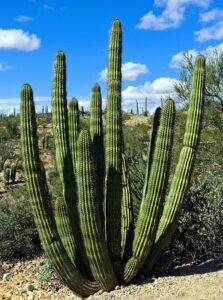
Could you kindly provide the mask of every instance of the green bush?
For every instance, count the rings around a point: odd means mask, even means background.
[[[199,262],[211,259],[216,259],[223,258],[223,180],[222,182],[223,174],[223,170],[213,173],[200,175],[191,187],[187,197],[179,223],[179,225],[172,246],[178,263],[187,262]]]
[[[12,116],[8,116],[10,117],[5,117],[4,120],[4,125],[6,129],[7,133],[10,138],[15,137],[17,137],[19,133],[19,118]]]
[[[0,258],[4,260],[17,257],[29,256],[33,256],[40,248],[40,244],[36,228],[35,227],[28,199],[27,193],[24,188],[19,188],[13,189],[13,194],[7,192],[7,197],[5,196],[0,202]]]
[[[41,265],[37,274],[37,281],[38,287],[43,287],[48,284],[48,283],[55,273],[53,268],[49,261],[45,261],[47,262],[42,265]]]

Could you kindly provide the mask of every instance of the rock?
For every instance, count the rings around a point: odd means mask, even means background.
[[[7,292],[3,295],[4,298],[2,299],[11,299],[11,298],[13,294],[13,292],[11,291]]]
[[[26,290],[26,291],[30,291],[31,292],[35,289],[33,285],[29,282],[27,282],[24,287]]]
[[[27,300],[32,300],[36,299],[36,298],[32,291],[28,291],[27,293],[28,295]]]
[[[28,290],[24,287],[20,287],[17,289],[20,294],[26,293],[27,291]]]
[[[10,281],[10,280],[12,276],[10,273],[7,273],[3,274],[2,280],[3,282]]]
[[[11,264],[9,264],[5,262],[3,262],[2,267],[3,270],[6,271],[7,271],[12,268],[13,265]]]

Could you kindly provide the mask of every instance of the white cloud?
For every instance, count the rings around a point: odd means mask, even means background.
[[[152,82],[148,81],[143,84],[145,85],[133,86],[128,86],[122,93],[123,105],[122,105],[124,110],[128,110],[135,107],[135,102],[136,98],[138,100],[140,105],[144,103],[144,100],[147,96],[148,100],[148,107],[151,112],[153,112],[158,105],[159,107],[161,98],[164,99],[168,97],[169,96],[174,97],[174,84],[178,81],[175,79],[166,77],[162,78],[158,78]]]
[[[187,51],[182,51],[174,55],[173,56],[169,65],[173,68],[181,68],[181,66],[184,62],[185,58],[184,55],[185,53],[193,57],[191,58],[195,61],[196,58],[199,53],[199,51],[195,49],[191,49]],[[204,55],[208,61],[209,58],[213,58],[214,55],[216,55],[216,50],[217,52],[219,51],[223,52],[223,43],[221,43],[216,46],[210,46],[200,51],[200,53]]]
[[[12,67],[8,65],[4,62],[0,62],[0,71],[4,71],[9,69]]]
[[[185,52],[183,51],[180,52],[174,55],[173,56],[169,65],[170,67],[175,68],[181,68],[182,63],[183,63],[185,58],[184,55],[186,53],[190,56],[192,56],[194,59],[199,53],[196,49],[192,49],[190,50],[189,50]]]
[[[135,81],[140,75],[148,73],[148,69],[146,65],[144,64],[135,63],[131,62],[127,62],[127,63],[122,64],[122,79],[124,80]],[[100,79],[103,80],[107,80],[107,68],[100,72]]]
[[[223,21],[221,21],[209,27],[202,28],[201,30],[197,31],[194,33],[195,37],[195,40],[199,42],[203,42],[211,40],[218,40],[223,39]]]
[[[47,11],[51,11],[55,9],[51,6],[47,4],[43,4],[43,9]]]
[[[41,40],[34,34],[30,34],[20,29],[10,29],[6,30],[0,28],[0,49],[8,50],[9,49],[14,49],[22,51],[32,51],[39,48],[41,43]]]
[[[164,7],[164,8],[163,12],[159,15],[155,15],[153,11],[150,11],[146,14],[140,19],[140,23],[136,26],[140,29],[161,30],[162,30],[170,28],[175,28],[179,27],[184,18],[185,11],[189,5],[195,5],[199,7],[207,7],[211,1],[212,0],[155,0],[154,5],[157,7]]]
[[[14,19],[18,22],[28,22],[32,20],[32,17],[23,15],[20,15],[18,16]]]
[[[17,112],[19,112],[20,106],[20,98],[0,98],[0,112],[4,112],[4,113],[8,114],[15,108]],[[42,110],[42,106],[45,105],[49,105],[50,108],[51,98],[52,97],[42,96],[37,96],[35,97],[36,111],[39,112]],[[50,109],[49,110],[50,112]]]
[[[215,21],[220,18],[223,17],[223,10],[217,9],[219,8],[215,8],[213,9],[200,14],[200,21],[204,23],[206,22]]]

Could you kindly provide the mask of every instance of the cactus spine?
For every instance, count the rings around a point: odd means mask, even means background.
[[[121,24],[119,20],[114,20],[110,37],[108,64],[108,95],[106,121],[106,145],[105,149],[106,157],[106,190],[105,194],[106,220],[106,235],[109,254],[113,264],[114,269],[117,275],[120,273],[121,261],[121,197],[122,183],[121,176],[122,172],[121,168],[122,156],[122,135],[121,112],[121,68],[122,46],[122,35]]]

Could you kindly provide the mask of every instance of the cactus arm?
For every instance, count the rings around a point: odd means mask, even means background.
[[[148,183],[151,169],[154,152],[156,143],[157,134],[160,122],[161,108],[159,107],[157,108],[156,108],[153,119],[153,123],[152,130],[151,139],[149,149],[147,165],[146,170],[146,174],[144,182],[143,193],[142,197],[144,200],[145,195],[147,194],[148,188]]]
[[[96,171],[97,191],[99,208],[102,224],[104,224],[104,209],[103,205],[104,191],[104,184],[105,166],[105,162],[104,143],[103,134],[102,111],[102,103],[101,90],[99,85],[95,84],[92,89],[91,102],[90,126],[90,132],[91,138],[93,145],[93,151],[95,163]]]
[[[70,226],[70,224],[68,216],[67,207],[63,197],[60,197],[56,199],[55,206],[55,217],[58,233],[61,239],[63,245],[70,259],[74,265],[81,273],[86,275],[86,269],[84,265],[83,261],[76,244],[73,233],[72,229]]]
[[[78,137],[80,129],[80,120],[79,111],[78,102],[76,98],[72,98],[69,103],[68,119],[69,127],[69,137],[70,147],[72,158],[73,166],[74,170],[74,174],[76,174],[77,156],[77,149]]]
[[[147,193],[141,204],[138,220],[136,226],[132,249],[132,256],[127,263],[124,270],[124,280],[127,282],[131,281],[137,274],[140,270],[149,254],[154,240],[163,204],[162,201],[167,185],[169,169],[171,151],[173,140],[173,133],[175,114],[175,107],[174,102],[170,99],[166,100],[166,101],[162,112],[155,150],[153,159],[152,168],[149,180]]]
[[[91,141],[89,132],[85,130],[81,131],[78,143],[78,165],[77,169],[78,181],[78,191],[80,220],[80,224],[83,242],[88,260],[89,266],[94,278],[104,290],[108,291],[113,289],[117,282],[108,253],[101,224],[97,199],[97,192],[95,178],[95,172],[93,159],[91,153]]]
[[[183,142],[184,147],[182,148],[179,159],[167,199],[165,203],[163,213],[159,225],[156,236],[155,244],[151,255],[146,262],[143,269],[143,273],[146,274],[151,270],[169,244],[176,229],[176,223],[182,208],[183,203],[190,180],[195,158],[195,153],[199,140],[202,118],[203,105],[204,101],[205,77],[205,58],[201,55],[199,55],[196,60],[192,83],[186,129]]]
[[[52,212],[52,208],[48,198],[49,192],[46,183],[45,171],[39,157],[36,120],[32,88],[26,83],[21,90],[21,108],[20,112],[21,118],[21,142],[22,154],[25,159],[23,161],[27,185],[30,195],[30,201],[36,226],[44,249],[53,266],[60,275],[65,284],[78,295],[85,296],[91,295],[98,290],[97,284],[86,279],[78,273],[68,256],[63,246],[57,231],[54,217]]]
[[[129,183],[127,175],[127,171],[126,160],[124,153],[122,156],[122,208],[121,206],[122,212],[122,225],[121,223],[122,228],[121,232],[122,234],[121,239],[122,257],[124,256],[126,247],[129,243],[130,235],[133,231],[133,213],[132,200],[131,196]]]
[[[122,134],[121,111],[121,65],[122,43],[122,35],[121,24],[119,20],[115,20],[113,23],[110,39],[108,66],[108,96],[106,120],[106,145],[105,149],[106,163],[105,196],[105,202],[106,218],[105,222],[106,232],[106,237],[109,254],[113,264],[116,275],[120,274],[121,260],[121,196],[122,182],[121,178],[122,170],[121,172],[122,150]]]

